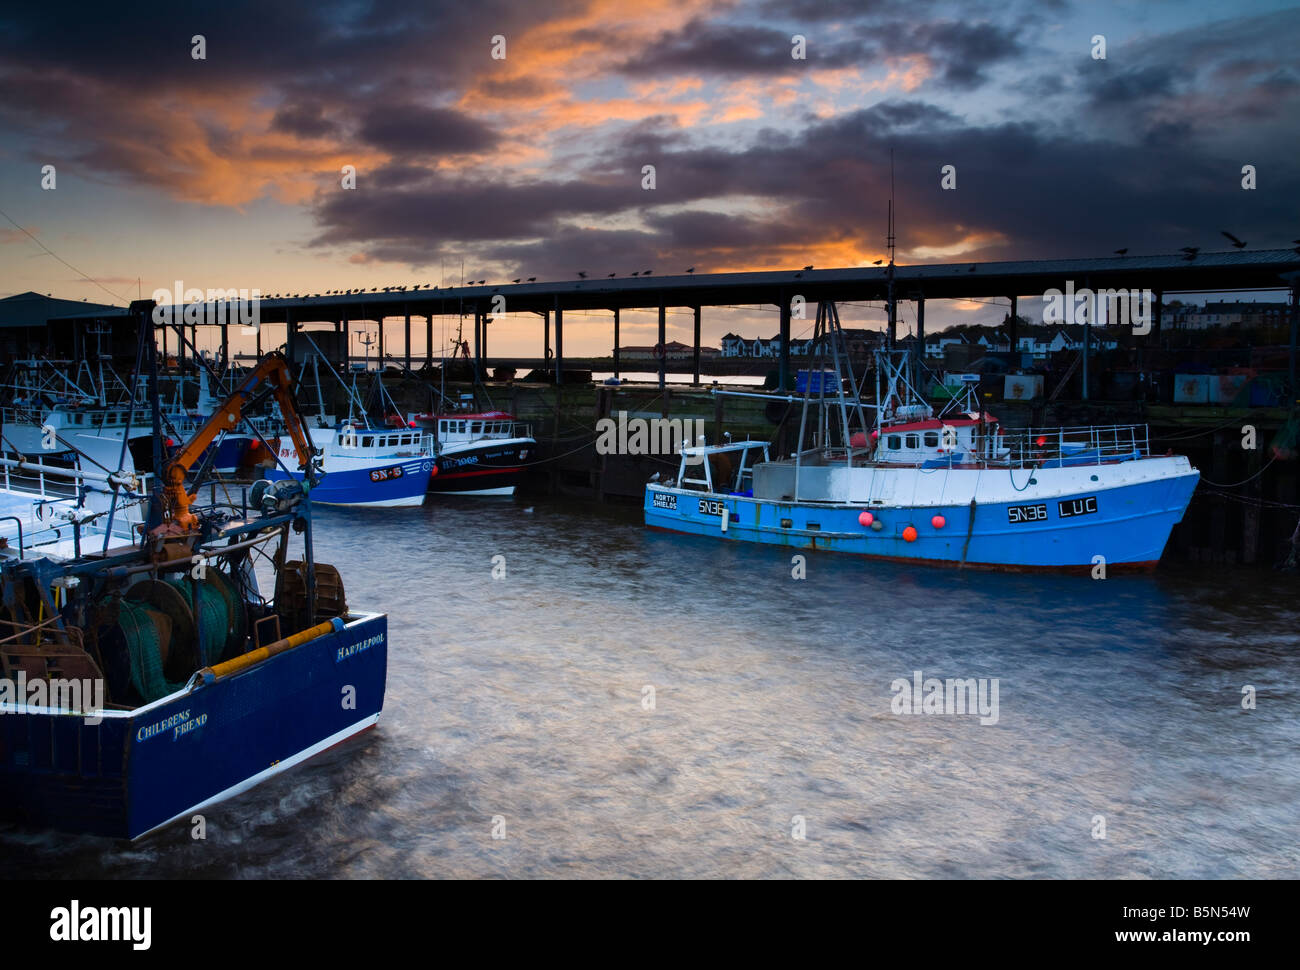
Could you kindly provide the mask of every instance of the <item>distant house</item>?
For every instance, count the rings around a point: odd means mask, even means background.
[[[748,344],[745,339],[733,333],[728,333],[722,337],[720,357],[729,358],[747,356]]]

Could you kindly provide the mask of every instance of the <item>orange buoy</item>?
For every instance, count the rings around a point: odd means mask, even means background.
[[[903,530],[903,537],[906,542],[914,542],[917,538],[918,534],[916,529],[910,525]]]
[[[939,515],[932,516],[931,524],[936,529],[942,529],[946,524],[945,516]]]

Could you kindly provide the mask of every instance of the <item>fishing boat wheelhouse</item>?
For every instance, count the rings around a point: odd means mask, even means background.
[[[431,430],[436,440],[437,454],[437,473],[430,481],[430,493],[454,493],[468,495],[513,495],[530,457],[536,453],[537,444],[528,426],[517,421],[512,414],[502,411],[486,411],[410,415],[410,421],[417,427]]]

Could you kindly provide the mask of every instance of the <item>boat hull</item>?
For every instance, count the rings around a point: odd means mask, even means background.
[[[449,447],[440,453],[437,460],[438,472],[429,480],[429,493],[435,494],[486,495],[512,495],[522,477],[527,456],[535,450],[536,442],[531,439],[516,439],[500,440],[486,439],[470,445]]]
[[[1107,569],[1152,569],[1159,560],[1174,524],[1180,521],[1199,477],[1195,471],[1104,486],[1090,481],[1073,490],[1008,497],[918,505],[887,503],[782,502],[737,495],[713,494],[649,484],[643,508],[647,527],[729,540],[761,542],[801,549],[834,551],[890,560],[1017,571],[1090,571],[1103,562]],[[869,510],[880,530],[862,525],[859,516]],[[903,534],[909,527],[916,531],[911,542]],[[728,513],[724,532],[722,509]]]
[[[430,457],[365,459],[344,459],[332,457],[327,463],[325,473],[318,484],[311,489],[311,500],[314,505],[329,505],[363,507],[413,507],[423,504],[433,461]],[[278,467],[265,472],[269,480],[280,480],[290,477]],[[291,477],[301,481],[303,476],[295,471]]]
[[[8,706],[0,715],[0,816],[26,824],[60,830],[134,839],[235,795],[374,725],[383,707],[387,660],[387,617],[383,614],[358,614],[340,629],[271,657],[230,676],[205,682],[131,712],[105,711],[99,724],[88,724],[82,714]]]

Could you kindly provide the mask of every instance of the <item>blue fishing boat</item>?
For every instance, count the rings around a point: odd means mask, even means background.
[[[133,839],[195,814],[372,727],[383,709],[387,665],[387,626],[384,614],[350,608],[338,572],[313,557],[310,492],[319,475],[313,447],[293,401],[284,359],[272,354],[247,376],[204,426],[167,460],[156,443],[160,475],[120,481],[110,474],[97,484],[114,495],[149,496],[148,516],[125,535],[114,523],[115,506],[73,522],[75,542],[4,543],[0,555],[0,816],[26,825]],[[214,438],[271,393],[277,398],[304,479],[256,483],[246,499],[198,505],[202,482],[191,475]],[[152,354],[151,303],[145,300],[132,308]],[[259,586],[258,563],[269,566],[275,578],[269,590]],[[13,500],[20,484],[10,475],[7,492]],[[162,426],[155,394],[152,425]]]
[[[336,428],[312,430],[312,439],[319,452],[321,479],[312,489],[312,499],[315,504],[366,507],[411,507],[423,504],[432,477],[437,474],[430,435],[416,429],[377,428],[365,424],[344,422]],[[278,464],[266,470],[265,477],[273,482],[288,479],[303,480],[304,472]],[[293,457],[292,444],[285,442],[279,446],[279,458]]]
[[[725,539],[849,553],[882,559],[1000,570],[1080,571],[1150,569],[1158,563],[1173,526],[1181,520],[1199,478],[1186,456],[1151,454],[1145,426],[1123,426],[1009,430],[981,407],[972,385],[964,399],[956,398],[938,415],[911,389],[905,355],[878,354],[876,404],[861,402],[833,303],[820,305],[814,343],[834,367],[834,380],[806,380],[798,439],[790,457],[773,461],[768,442],[745,441],[683,447],[677,477],[645,486],[644,519],[649,528]]]

